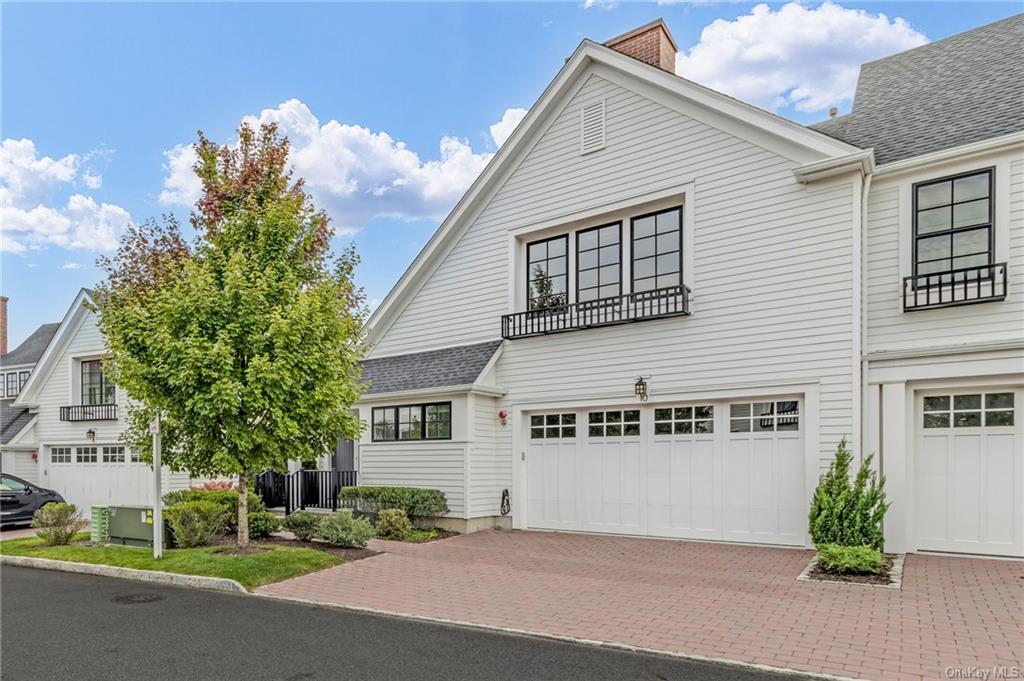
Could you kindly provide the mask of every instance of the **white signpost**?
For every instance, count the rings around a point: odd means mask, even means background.
[[[161,481],[161,452],[160,429],[160,420],[158,416],[149,423],[149,430],[153,437],[153,451],[154,489],[153,520],[153,553],[154,559],[162,558],[163,546],[163,535]]]

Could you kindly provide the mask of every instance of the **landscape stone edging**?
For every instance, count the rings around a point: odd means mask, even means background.
[[[0,555],[0,565],[7,565],[85,574],[89,574],[117,578],[226,592],[249,593],[247,589],[238,582],[233,579],[180,574],[120,567],[105,565],[74,562],[24,556]]]
[[[837,580],[818,579],[810,577],[810,573],[817,561],[817,555],[813,556],[807,565],[797,578],[798,581],[808,581],[820,583],[860,586],[879,588],[895,589],[899,590],[902,586],[902,579],[906,554],[900,553],[895,556],[889,574],[891,580],[889,584],[875,584],[859,582],[848,582]]]

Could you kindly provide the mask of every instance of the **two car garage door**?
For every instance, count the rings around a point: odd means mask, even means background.
[[[807,511],[802,420],[799,399],[648,406],[637,408],[574,410],[531,415],[527,462],[528,526],[532,528],[794,545],[804,544]]]

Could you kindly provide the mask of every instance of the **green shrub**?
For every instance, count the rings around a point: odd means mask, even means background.
[[[870,546],[843,546],[832,544],[822,544],[817,547],[819,564],[825,569],[831,572],[846,574],[852,573],[859,574],[877,574],[882,570],[883,560],[881,552]]]
[[[176,545],[183,548],[187,548],[207,545],[215,535],[223,531],[225,527],[227,511],[222,504],[207,499],[179,502],[168,507],[164,511],[171,529]]]
[[[223,506],[227,513],[224,526],[225,531],[232,532],[237,531],[238,504],[239,492],[233,489],[208,489],[190,488],[166,493],[162,498],[166,505],[173,505],[187,501],[212,501]],[[260,497],[250,491],[247,496],[249,514],[266,511],[265,505]]]
[[[378,514],[377,530],[377,534],[380,538],[401,540],[404,539],[411,534],[413,527],[405,511],[397,508],[388,508],[380,510]]]
[[[265,538],[281,529],[281,521],[279,517],[268,511],[260,511],[253,513],[249,513],[248,517],[249,533],[251,538]]]
[[[69,544],[74,535],[85,527],[87,523],[76,506],[68,503],[48,503],[37,510],[34,514],[31,526],[36,529],[36,534],[49,545],[65,545]]]
[[[359,513],[376,515],[383,509],[395,508],[403,510],[409,518],[444,516],[449,510],[445,495],[440,490],[427,488],[354,486],[343,488],[340,494],[341,499],[346,506],[352,507]]]
[[[344,547],[364,547],[369,540],[374,537],[375,532],[373,526],[367,519],[354,516],[350,510],[340,510],[330,515],[322,518],[316,532],[316,537],[334,545]]]
[[[297,511],[285,517],[282,524],[283,528],[294,534],[300,541],[310,541],[315,535],[321,518],[316,514],[306,511]]]
[[[830,544],[853,547],[868,546],[881,552],[884,543],[882,522],[889,505],[886,501],[884,489],[884,477],[879,478],[870,466],[873,456],[869,456],[863,461],[852,485],[849,474],[852,457],[844,438],[840,443],[833,461],[828,471],[822,475],[812,500],[809,515],[810,534],[815,545]]]

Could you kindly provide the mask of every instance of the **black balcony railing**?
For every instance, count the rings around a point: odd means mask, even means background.
[[[903,279],[904,310],[909,311],[947,307],[1002,300],[1007,297],[1007,263],[992,264],[932,273],[908,276]]]
[[[596,327],[615,325],[667,317],[689,315],[689,301],[690,289],[684,285],[654,290],[521,312],[502,316],[502,338],[515,339]]]
[[[60,421],[70,422],[83,421],[117,420],[117,404],[101,404],[99,405],[80,405],[64,406],[60,407]]]

